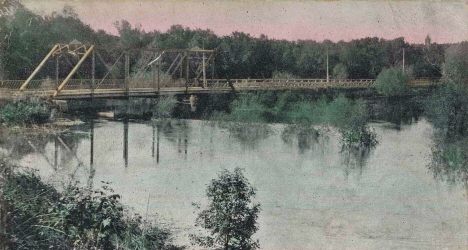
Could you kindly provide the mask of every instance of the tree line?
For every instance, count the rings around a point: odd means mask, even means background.
[[[423,77],[436,78],[441,77],[445,51],[451,45],[431,43],[429,35],[424,44],[409,44],[402,37],[391,40],[374,37],[368,37],[347,42],[343,41],[334,42],[327,40],[320,42],[309,40],[292,41],[272,39],[264,35],[257,37],[237,31],[227,36],[218,36],[212,30],[192,29],[176,24],[164,32],[143,30],[140,25],[133,25],[124,20],[113,23],[118,31],[118,35],[113,35],[103,30],[94,30],[88,25],[82,22],[72,8],[67,6],[59,13],[55,12],[49,15],[38,15],[19,5],[15,10],[0,16],[0,76],[4,79],[26,79],[55,43],[68,43],[74,40],[87,44],[93,44],[100,49],[101,58],[109,63],[96,63],[96,77],[102,77],[107,71],[106,66],[118,58],[121,51],[131,49],[135,51],[130,63],[132,70],[136,71],[144,52],[137,49],[180,49],[197,47],[216,50],[215,77],[220,78],[318,78],[327,78],[327,56],[329,65],[330,77],[344,79],[374,79],[385,68],[402,66],[404,53],[406,67],[413,77]],[[55,77],[55,63],[47,63],[37,78]],[[72,59],[64,59],[59,73],[62,78],[68,73],[74,63]],[[76,77],[90,78],[89,61]],[[163,69],[170,66],[170,58],[162,65]],[[123,68],[121,63],[115,68]],[[118,72],[113,76],[120,77]]]

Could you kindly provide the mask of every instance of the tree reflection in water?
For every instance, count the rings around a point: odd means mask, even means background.
[[[269,124],[263,123],[252,123],[232,122],[228,122],[220,121],[218,122],[214,122],[210,123],[212,126],[215,125],[224,130],[228,131],[232,137],[239,141],[242,145],[242,146],[246,147],[250,149],[254,149],[258,147],[261,141],[268,138],[273,132]]]
[[[367,163],[367,161],[374,147],[364,146],[357,147],[353,147],[342,145],[341,152],[342,162],[345,167],[345,175],[348,179],[350,172],[358,171],[358,176],[362,176],[363,170]]]
[[[87,169],[88,163],[86,159],[81,159],[78,155],[78,147],[81,142],[88,139],[92,133],[88,132],[95,126],[87,124],[88,125],[74,127],[72,132],[49,133],[43,132],[30,133],[26,132],[12,132],[2,131],[2,135],[0,138],[0,145],[2,156],[14,161],[19,161],[32,154],[38,155],[50,169],[54,171],[57,181],[69,182],[74,181],[75,177],[78,173],[88,176],[92,173],[92,159],[91,162],[91,169]]]
[[[329,138],[328,133],[330,127],[324,126],[317,128],[311,125],[300,125],[290,124],[283,128],[281,135],[281,139],[286,143],[291,145],[296,138],[298,148],[300,154],[303,154],[310,150],[323,153],[326,148],[326,144],[329,142]]]
[[[376,120],[389,122],[393,124],[395,129],[400,130],[402,125],[409,125],[413,124],[419,120],[424,111],[422,107],[421,100],[417,98],[405,99],[397,98],[399,99],[388,99],[369,104],[370,108],[371,118],[372,120]]]
[[[461,138],[453,140],[444,137],[442,138],[436,138],[435,143],[432,149],[432,158],[430,163],[428,166],[433,173],[435,178],[442,181],[447,181],[453,183],[463,183],[468,189],[468,138]]]

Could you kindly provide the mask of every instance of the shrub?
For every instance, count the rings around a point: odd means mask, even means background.
[[[159,118],[170,118],[174,109],[177,104],[177,100],[175,96],[169,95],[167,96],[160,96],[157,101],[155,107],[155,116]]]
[[[201,227],[210,231],[211,236],[191,236],[194,244],[217,249],[240,249],[245,250],[256,249],[260,246],[258,242],[251,239],[252,235],[258,230],[257,220],[260,209],[260,204],[252,204],[251,199],[256,195],[256,190],[252,187],[239,168],[236,168],[233,173],[225,170],[218,176],[218,179],[213,179],[207,189],[207,195],[210,202],[207,209],[200,212],[196,220],[196,225]]]
[[[446,83],[438,91],[428,98],[425,104],[426,115],[428,119],[440,133],[449,138],[454,139],[468,135],[468,90],[451,83]]]
[[[410,75],[405,72],[403,72],[401,68],[395,67],[390,68],[385,68],[381,71],[377,77],[376,81],[376,85],[377,91],[381,94],[388,96],[396,96],[404,94],[408,89],[408,84],[410,80]]]
[[[16,99],[4,106],[0,108],[1,122],[8,126],[20,125],[21,126],[44,123],[48,120],[51,114],[51,108],[49,104],[43,100],[36,98],[19,98],[21,99]]]
[[[254,93],[241,93],[239,97],[232,102],[231,107],[231,113],[226,113],[222,112],[213,114],[212,117],[213,120],[224,121],[240,122],[247,123],[262,123],[266,121],[264,117],[267,110],[267,108],[261,101],[261,95]]]

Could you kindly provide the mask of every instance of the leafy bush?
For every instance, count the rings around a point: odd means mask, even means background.
[[[428,119],[440,133],[451,139],[456,139],[468,135],[468,90],[463,87],[450,83],[446,83],[431,96],[426,100],[425,105],[426,115]]]
[[[262,123],[266,121],[264,117],[267,108],[261,101],[261,95],[254,93],[241,93],[239,97],[232,102],[231,107],[231,112],[229,113],[220,112],[212,115],[212,120],[225,121],[239,122],[248,123]]]
[[[155,110],[155,116],[159,118],[170,118],[174,109],[177,104],[177,100],[175,96],[160,96],[157,101],[156,103]]]
[[[211,236],[202,236],[190,235],[194,244],[217,249],[240,249],[245,250],[256,249],[260,246],[258,242],[251,239],[252,235],[258,230],[257,221],[260,205],[252,203],[251,199],[255,196],[256,190],[252,187],[239,168],[237,168],[232,172],[225,170],[219,175],[217,179],[213,179],[207,189],[207,196],[210,201],[207,209],[200,212],[196,220],[196,225],[201,227],[210,231]]]
[[[32,172],[13,170],[9,169],[4,176],[2,187],[2,193],[6,205],[7,215],[6,221],[7,243],[10,249],[96,249],[119,249],[123,250],[132,249],[177,249],[170,243],[171,235],[169,230],[152,225],[142,226],[145,224],[140,216],[130,214],[124,205],[120,204],[120,196],[114,193],[107,185],[98,190],[92,190],[71,186],[60,192],[52,186],[41,181],[39,177]],[[2,166],[6,165],[3,161]]]
[[[403,72],[401,68],[395,67],[390,68],[385,68],[381,71],[377,77],[376,82],[377,86],[376,86],[378,93],[388,96],[396,96],[404,94],[408,89],[408,84],[411,78],[409,74],[405,72]]]
[[[44,123],[48,120],[51,114],[51,108],[49,104],[43,100],[36,98],[19,98],[21,99],[16,99],[4,106],[0,108],[1,122],[9,126],[19,125],[23,126],[28,125]]]

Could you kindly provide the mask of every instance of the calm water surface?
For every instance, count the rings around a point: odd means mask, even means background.
[[[281,136],[283,125],[272,125],[273,133],[268,136],[242,138],[226,130],[198,121],[172,122],[172,126],[157,126],[151,123],[95,121],[93,125],[85,126],[64,135],[43,137],[25,136],[12,136],[2,140],[0,152],[9,155],[20,164],[37,168],[42,176],[50,182],[67,182],[71,174],[85,185],[100,186],[102,181],[111,182],[115,192],[122,195],[123,202],[133,207],[138,212],[160,222],[176,226],[177,243],[188,244],[188,234],[197,231],[193,225],[196,217],[194,202],[206,204],[205,191],[207,184],[224,168],[229,170],[240,167],[245,169],[245,175],[258,190],[256,200],[262,207],[259,219],[260,231],[254,236],[259,239],[262,249],[466,249],[468,245],[468,212],[467,193],[463,185],[436,180],[427,166],[431,160],[432,128],[428,122],[422,120],[414,124],[396,127],[388,123],[372,123],[379,137],[380,144],[368,154],[359,155],[341,151],[339,134],[332,131],[328,136],[318,139],[295,135]]]

